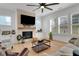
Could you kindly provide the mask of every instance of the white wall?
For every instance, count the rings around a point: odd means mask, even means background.
[[[41,17],[36,16],[36,36],[39,40],[41,40],[45,37],[42,35],[45,35],[41,32],[37,32],[38,30],[42,29],[42,21]]]
[[[47,38],[48,38],[48,34],[50,31],[50,18],[49,17],[47,18],[42,18],[42,26],[43,34],[44,36],[42,37]]]
[[[76,4],[76,5],[66,8],[62,10],[60,10],[50,14],[42,17],[41,21],[42,20],[42,29],[43,29],[43,33],[45,34],[44,37],[47,37],[48,36],[49,28],[51,27],[49,26],[49,21],[51,19],[53,20],[53,19],[56,19],[56,22],[58,17],[60,17],[60,16],[68,16],[69,17],[69,20],[72,14],[74,14],[74,13],[79,13],[79,4]],[[68,41],[69,39],[68,38],[65,38],[63,40],[62,35],[61,36],[58,35],[57,36],[59,36],[58,38],[61,38],[57,40],[62,40],[63,41],[67,40]],[[56,37],[56,34],[54,38],[57,39]],[[63,35],[67,37],[67,35]],[[68,34],[72,36],[71,34]],[[68,40],[67,40],[68,39]]]
[[[4,25],[6,26],[0,25],[0,41],[4,41],[9,40],[9,41],[5,43],[7,43],[10,45],[12,45],[8,43],[13,43],[16,42],[16,33],[15,35],[9,34],[11,35],[1,35],[2,31],[10,31],[15,30],[16,32],[16,21],[15,23],[16,19],[15,15],[16,17],[16,12],[15,11],[7,10],[9,9],[0,8],[0,15],[3,16],[11,16],[11,26],[8,26]],[[6,44],[6,45],[7,45],[8,44]]]

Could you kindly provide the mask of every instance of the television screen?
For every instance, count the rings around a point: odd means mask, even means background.
[[[21,24],[26,25],[35,25],[35,17],[25,15],[21,15]]]

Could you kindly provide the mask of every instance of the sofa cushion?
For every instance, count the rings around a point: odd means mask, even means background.
[[[75,41],[74,46],[75,44],[78,48],[79,46],[79,38]]]
[[[69,41],[69,43],[74,44],[75,44],[75,43],[77,39],[78,38],[71,38]]]
[[[79,47],[79,38],[73,38],[69,40],[69,44],[70,43],[78,47]]]

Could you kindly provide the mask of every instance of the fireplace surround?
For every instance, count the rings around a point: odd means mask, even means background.
[[[24,39],[28,39],[33,37],[33,32],[31,31],[24,31],[23,30],[22,35]]]

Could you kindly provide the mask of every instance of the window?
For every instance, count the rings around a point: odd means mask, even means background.
[[[79,14],[75,14],[73,15],[72,16],[72,34],[79,34]]]
[[[50,21],[50,32],[52,32],[52,27],[53,23],[51,19]]]
[[[41,29],[41,20],[38,19],[34,22],[36,22],[35,25],[36,23],[36,28],[37,30]]]
[[[53,34],[57,34],[58,32],[57,20],[55,19],[51,19],[50,22],[50,33],[52,30]]]
[[[76,14],[72,16],[72,24],[79,24],[79,14]]]
[[[66,16],[61,16],[63,17],[59,17],[59,20],[60,24],[59,22],[60,28],[59,27],[60,30],[60,34],[70,34],[70,21],[68,17]]]
[[[0,25],[9,25],[10,27],[11,23],[11,17],[9,16],[0,16]]]

